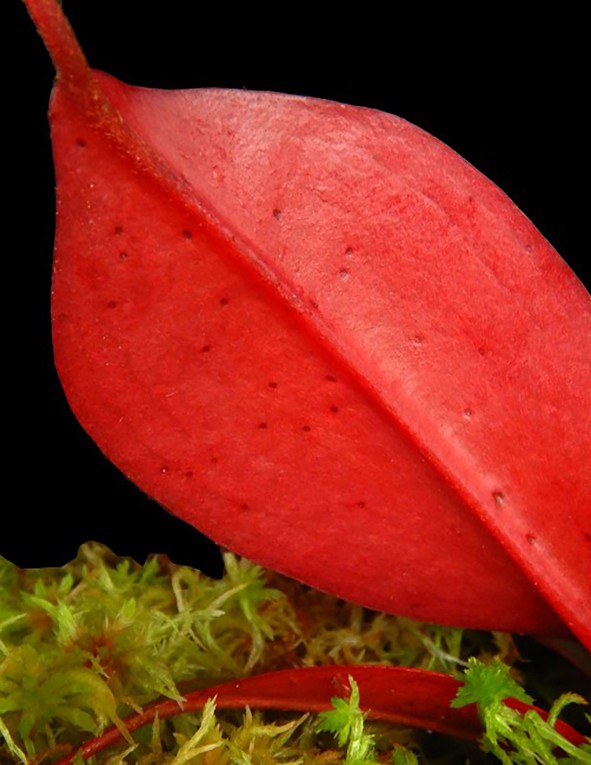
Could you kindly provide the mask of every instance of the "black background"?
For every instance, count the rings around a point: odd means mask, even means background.
[[[320,18],[320,7],[281,6],[258,12],[255,8],[200,8],[193,2],[148,3],[104,0],[65,0],[64,5],[91,64],[133,84],[163,88],[213,86],[283,91],[337,100],[396,113],[428,130],[464,156],[502,188],[533,221],[589,287],[588,224],[588,130],[583,113],[587,86],[582,46],[582,21],[557,12],[520,20],[480,7],[480,16],[419,9],[414,19],[393,6],[390,20],[366,7],[349,14],[336,5]],[[23,566],[60,565],[73,557],[79,544],[92,538],[141,560],[150,552],[167,552],[175,561],[216,569],[215,548],[137,491],[101,454],[76,423],[67,406],[51,363],[49,300],[53,227],[53,181],[46,109],[54,71],[24,7],[16,0],[3,0],[4,44],[13,46],[3,76],[4,122],[9,131],[5,146],[4,256],[5,350],[5,487],[0,529],[0,553]]]

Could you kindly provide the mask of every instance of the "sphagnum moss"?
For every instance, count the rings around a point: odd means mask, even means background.
[[[60,569],[21,570],[0,558],[0,742],[0,762],[50,763],[87,738],[158,697],[180,700],[183,693],[249,674],[288,667],[343,663],[397,664],[458,674],[474,657],[518,660],[519,656],[509,635],[474,634],[374,613],[301,586],[227,553],[224,557],[226,575],[218,581],[189,568],[174,565],[163,556],[153,556],[144,566],[117,557],[102,545],[91,543],[82,546],[75,561]],[[142,765],[252,765],[268,763],[367,763],[387,761],[412,765],[418,752],[422,762],[431,761],[421,748],[423,735],[363,719],[353,685],[351,699],[335,706],[335,711],[348,709],[355,723],[334,738],[326,732],[337,718],[276,713],[216,711],[213,700],[198,714],[181,714],[138,731],[118,748],[91,757],[93,765],[135,763]],[[454,744],[431,760],[440,764],[466,762],[465,750]],[[474,751],[469,755],[473,763],[486,756]]]

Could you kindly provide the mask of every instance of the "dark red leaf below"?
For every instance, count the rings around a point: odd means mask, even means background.
[[[362,707],[370,718],[447,734],[461,739],[476,740],[483,734],[475,704],[458,709],[449,706],[461,684],[448,675],[422,670],[397,667],[369,666],[324,666],[279,671],[246,678],[188,694],[182,706],[171,700],[159,701],[124,721],[128,731],[132,732],[154,721],[156,716],[161,720],[185,712],[200,710],[208,699],[214,698],[218,709],[240,709],[244,708],[320,712],[331,708],[331,698],[346,697],[350,694],[349,677],[353,677],[359,687]],[[78,754],[86,759],[121,739],[121,731],[114,727],[61,760],[56,765],[70,765]],[[555,726],[558,732],[577,747],[587,740],[569,725],[559,720]],[[506,703],[523,713],[534,709],[545,719],[548,713],[513,699],[507,699]]]

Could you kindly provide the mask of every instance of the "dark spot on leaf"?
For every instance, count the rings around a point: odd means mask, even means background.
[[[260,422],[257,427],[260,429],[266,429],[267,427],[267,423],[265,422]]]
[[[183,238],[188,239],[192,239],[193,237],[193,232],[188,229],[186,229],[182,231],[182,234]]]
[[[107,303],[108,308],[111,309],[115,309],[117,306],[117,302],[113,300]]]
[[[114,233],[117,235],[121,235],[123,232],[124,231],[123,226],[119,225],[116,225],[114,229]]]
[[[229,299],[225,297],[221,297],[223,298],[220,298],[219,303],[221,306],[225,306],[228,305],[229,301]]]
[[[361,509],[362,509],[366,507],[366,503],[364,501],[361,501],[357,502],[357,507]]]
[[[311,426],[307,425],[304,425],[302,429],[305,432],[310,432],[311,430]]]
[[[119,257],[122,260],[126,260],[128,257],[128,253],[126,252],[120,252]]]
[[[339,407],[335,405],[331,406],[330,407],[330,411],[333,413],[338,413],[339,411]]]
[[[500,491],[496,491],[492,494],[494,502],[497,506],[501,506],[505,504],[506,500],[506,498],[504,494]]]
[[[277,389],[279,383],[272,381],[268,383],[268,387],[272,389]]]
[[[76,141],[77,146],[81,148],[85,148],[86,146],[86,142],[85,140],[81,138],[77,138]]]
[[[326,381],[333,382],[333,383],[336,382],[336,378],[334,376],[330,375],[326,375],[325,378]]]
[[[276,220],[280,220],[282,216],[282,212],[281,210],[276,208],[276,209],[273,210],[273,216],[274,216]]]
[[[205,345],[201,348],[201,352],[204,353],[206,353],[211,351],[211,346],[209,345]]]
[[[193,478],[194,474],[193,471],[186,471],[185,473],[185,477],[191,479],[189,478]]]

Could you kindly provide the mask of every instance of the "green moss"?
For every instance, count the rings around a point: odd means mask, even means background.
[[[511,698],[530,704],[533,700],[510,675],[510,668],[497,660],[486,665],[471,657],[464,678],[464,683],[452,703],[452,707],[461,707],[476,702],[485,731],[483,739],[483,749],[494,754],[505,765],[559,765],[558,754],[563,758],[563,763],[585,763],[591,765],[591,746],[577,747],[567,741],[555,728],[558,715],[570,703],[586,704],[586,700],[576,694],[564,694],[557,699],[545,721],[534,709],[522,714],[504,703],[504,699]]]
[[[350,694],[348,699],[338,698],[332,698],[333,709],[319,714],[318,732],[327,731],[331,732],[335,737],[339,747],[346,748],[346,754],[345,765],[369,765],[377,762],[374,737],[365,730],[366,715],[361,711],[359,689],[353,677],[349,676]]]
[[[102,545],[84,544],[75,561],[60,569],[21,570],[0,558],[0,743],[0,762],[54,763],[75,747],[158,697],[180,700],[185,692],[271,669],[326,664],[382,663],[418,667],[459,675],[471,656],[488,661],[494,656],[513,663],[520,658],[510,635],[469,633],[371,612],[301,586],[226,553],[224,579],[213,580],[192,569],[177,566],[161,555],[141,566],[128,559],[118,558]],[[434,756],[422,748],[422,734],[364,719],[352,684],[352,697],[334,704],[349,715],[349,733],[335,736],[319,729],[319,717],[255,712],[216,711],[213,701],[199,714],[182,714],[141,729],[116,746],[91,758],[91,764],[190,765],[285,763],[393,762],[408,765],[418,762],[459,763],[485,756],[448,743]]]

